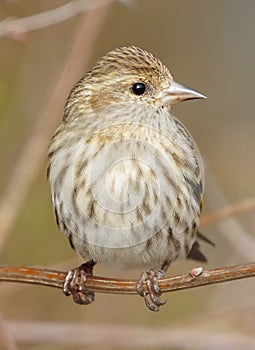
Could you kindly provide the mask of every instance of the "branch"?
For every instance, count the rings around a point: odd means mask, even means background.
[[[2,318],[0,314],[0,339],[1,349],[4,350],[18,350],[18,348],[16,344],[16,340],[14,339],[13,334],[14,333],[10,332],[9,328],[6,323]]]
[[[255,197],[251,198],[245,199],[236,204],[229,206],[218,211],[217,212],[206,215],[201,218],[201,226],[207,226],[211,224],[222,220],[235,215],[238,214],[251,211],[255,211]]]
[[[249,350],[254,350],[254,334],[250,333],[241,333],[240,329],[234,330],[223,329],[217,330],[195,324],[187,326],[183,325],[179,327],[170,326],[170,327],[155,326],[147,327],[138,325],[106,324],[86,324],[82,323],[48,322],[23,321],[6,321],[7,328],[15,340],[20,344],[40,344],[43,349],[43,344],[54,344],[56,348],[59,344],[64,344],[64,348],[68,347],[73,348],[84,346],[107,349],[111,348],[134,349],[170,349],[223,350],[238,350],[242,349]]]
[[[51,10],[50,10],[33,15],[18,19],[11,17],[5,19],[0,22],[0,36],[7,36],[13,38],[15,38],[17,34],[26,33],[30,31],[39,29],[60,23],[73,17],[83,12],[92,10],[103,5],[109,4],[115,0],[99,0],[95,1],[87,0],[75,0]]]
[[[255,242],[254,236],[247,231],[244,226],[239,223],[235,217],[230,217],[226,220],[218,222],[218,229],[229,244],[233,248],[235,253],[245,261],[254,261],[255,257],[255,252],[254,248]],[[207,175],[206,179],[207,187],[205,195],[206,195],[205,199],[208,207],[211,211],[217,211],[218,208],[223,208],[230,207],[229,203],[219,182],[213,171],[210,166],[209,162],[207,162]],[[252,208],[252,204],[250,207]]]
[[[255,263],[243,264],[208,270],[203,272],[200,276],[194,278],[190,273],[168,278],[162,279],[158,282],[162,293],[169,292],[197,287],[251,277],[255,277]],[[11,266],[0,266],[0,282],[8,282],[29,283],[53,287],[62,289],[66,273],[61,271],[49,270],[42,268]],[[131,280],[117,279],[94,276],[87,278],[85,285],[88,290],[101,293],[122,294],[136,294],[136,286],[137,280]]]

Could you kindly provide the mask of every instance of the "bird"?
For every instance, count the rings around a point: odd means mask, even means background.
[[[140,267],[144,269],[137,283],[137,291],[144,299],[146,306],[153,311],[157,311],[166,302],[161,300],[158,280],[164,277],[168,268],[175,260],[189,258],[206,262],[206,258],[200,250],[200,240],[212,242],[199,232],[199,218],[201,213],[204,184],[203,164],[198,148],[191,135],[181,122],[172,115],[171,108],[173,104],[187,100],[206,98],[202,94],[175,81],[167,67],[150,52],[135,46],[129,46],[114,49],[102,57],[89,72],[73,86],[66,102],[62,121],[51,139],[48,152],[47,176],[50,184],[53,206],[57,225],[67,238],[72,248],[84,259],[85,263],[67,273],[63,289],[65,295],[72,295],[75,302],[82,304],[90,304],[94,299],[94,293],[86,290],[84,284],[87,276],[92,276],[95,263],[101,263],[119,268]]]

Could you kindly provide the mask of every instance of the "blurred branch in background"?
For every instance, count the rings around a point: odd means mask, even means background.
[[[222,209],[207,215],[201,217],[200,223],[202,227],[211,225],[212,224],[216,223],[225,219],[236,215],[239,214],[252,211],[255,212],[255,199],[254,197],[252,198],[248,198],[243,200],[238,203],[228,206]]]
[[[235,212],[236,215],[239,212],[247,212],[255,209],[254,202],[254,198],[245,201],[234,206],[229,206],[228,202],[219,183],[212,170],[208,168],[206,179],[206,200],[207,204],[211,211],[219,210],[219,208],[228,208],[226,209],[221,209],[217,215],[218,226],[221,232],[224,237],[233,248],[237,252],[238,256],[249,261],[254,260],[255,256],[255,238],[244,229],[239,223],[235,217],[229,217]],[[225,216],[225,220],[223,221],[220,219]],[[209,166],[207,161],[207,163],[207,169]],[[206,216],[204,220],[206,223]]]
[[[210,165],[209,160],[206,163],[206,191],[205,195],[207,206],[211,212],[217,211],[216,214],[209,214],[207,222],[207,216],[204,217],[205,223],[217,223],[216,229],[225,240],[227,248],[231,254],[226,254],[226,263],[230,265],[242,261],[253,261],[255,257],[255,238],[252,229],[247,229],[242,224],[243,220],[237,220],[237,214],[252,214],[255,210],[255,198],[245,199],[234,205],[230,205],[224,193],[224,190],[215,175],[214,170]],[[251,283],[243,283],[237,284],[234,293],[230,292],[232,290],[230,286],[226,284],[220,288],[214,288],[210,298],[207,304],[207,312],[213,312],[217,309],[218,315],[228,315],[234,312],[241,314],[245,310],[255,307],[252,299],[242,297],[245,295],[250,295],[250,290]],[[217,307],[223,299],[225,300],[220,309]],[[223,240],[223,246],[219,246],[221,250],[226,249]],[[229,297],[225,298],[226,294]]]
[[[0,22],[0,37],[5,36],[13,39],[18,40],[25,34],[30,31],[47,27],[54,25],[69,19],[81,13],[86,11],[90,11],[99,7],[109,4],[116,0],[98,0],[94,1],[88,0],[75,0],[51,10],[46,11],[38,14],[18,19],[11,17],[5,19]]]
[[[9,325],[7,328],[7,325],[5,321],[1,318],[1,314],[0,316],[0,342],[1,350],[18,350],[18,348],[14,339],[12,332],[9,331]]]
[[[10,321],[6,323],[9,330],[15,340],[20,343],[27,344],[44,343],[71,345],[96,346],[106,348],[111,347],[146,348],[160,348],[175,349],[218,350],[222,349],[227,350],[239,350],[241,349],[250,350],[254,349],[254,336],[245,334],[238,332],[223,331],[219,332],[213,330],[201,329],[190,327],[143,327],[137,325],[133,326],[115,324],[111,325],[84,325],[72,323]]]
[[[93,8],[80,18],[80,24],[77,29],[69,55],[66,59],[62,72],[52,91],[44,109],[39,113],[31,132],[23,149],[21,150],[19,159],[14,163],[14,167],[4,193],[0,201],[0,251],[17,217],[27,193],[37,174],[43,161],[46,157],[47,150],[47,146],[53,130],[56,126],[68,92],[73,84],[81,75],[88,62],[91,53],[96,43],[96,38],[103,24],[110,7],[109,5],[102,6],[105,2],[101,1],[93,1]],[[108,5],[111,1],[105,1]],[[27,165],[29,159],[29,168]]]

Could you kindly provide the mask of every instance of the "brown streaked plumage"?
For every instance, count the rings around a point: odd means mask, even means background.
[[[90,72],[73,87],[66,104],[63,120],[53,136],[49,148],[48,177],[50,183],[57,224],[68,238],[72,247],[88,262],[68,274],[64,288],[65,294],[72,294],[76,302],[88,304],[94,299],[93,293],[89,293],[77,284],[77,273],[82,280],[86,274],[91,273],[94,263],[101,262],[117,266],[141,266],[161,272],[150,272],[142,276],[137,288],[138,292],[145,298],[146,305],[153,311],[157,311],[162,304],[157,287],[157,279],[163,276],[171,262],[179,258],[191,257],[206,260],[199,250],[197,236],[203,189],[203,166],[198,150],[191,136],[185,128],[171,113],[171,105],[180,101],[204,96],[175,82],[167,68],[151,54],[139,48],[131,46],[113,50],[103,57]],[[149,294],[143,289],[142,282],[149,279],[153,286]]]

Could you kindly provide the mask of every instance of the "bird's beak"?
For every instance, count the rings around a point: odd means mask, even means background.
[[[196,99],[207,98],[204,95],[194,90],[180,84],[173,81],[170,82],[170,86],[165,92],[165,97],[164,97],[166,104],[172,105],[173,104],[187,100],[192,99]]]

